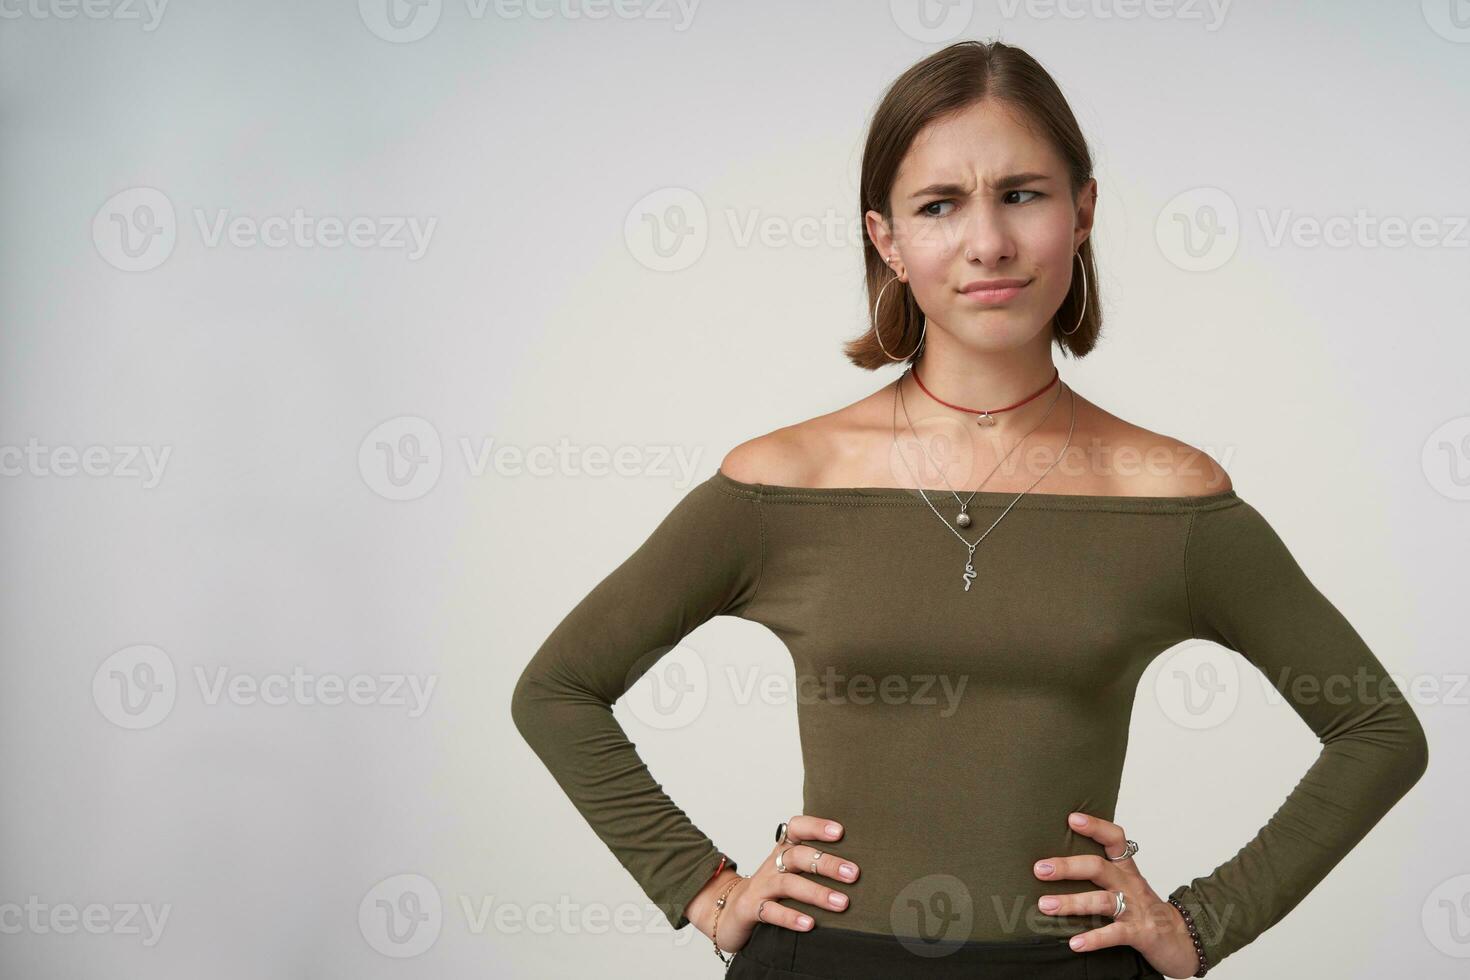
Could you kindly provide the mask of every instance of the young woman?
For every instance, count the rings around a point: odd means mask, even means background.
[[[846,352],[863,369],[906,361],[902,375],[855,403],[740,444],[553,632],[522,674],[512,701],[516,725],[599,835],[678,929],[693,922],[736,977],[1199,977],[1287,914],[1418,780],[1428,762],[1421,723],[1352,626],[1307,578],[1272,528],[1205,453],[1107,413],[1061,380],[1052,349],[1080,358],[1097,344],[1101,322],[1090,237],[1097,197],[1086,141],[1053,79],[1019,48],[964,41],[920,61],[892,84],[871,122],[860,180],[872,325]],[[1227,646],[1259,667],[1324,743],[1320,756],[1268,822],[1230,861],[1161,897],[1134,861],[1137,847],[1114,817],[1134,692],[1150,660],[1195,637]],[[805,811],[779,824],[771,852],[747,876],[662,792],[613,718],[610,705],[696,625],[723,613],[763,623],[788,645],[797,672]]]

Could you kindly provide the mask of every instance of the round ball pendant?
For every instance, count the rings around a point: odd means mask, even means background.
[[[967,527],[971,524],[971,519],[968,513],[961,511],[956,519],[956,523],[961,527]]]

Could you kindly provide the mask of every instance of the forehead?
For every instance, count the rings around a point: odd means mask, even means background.
[[[904,187],[919,186],[942,180],[960,183],[994,179],[1007,174],[1024,172],[1059,173],[1064,169],[1062,162],[1048,142],[1032,131],[1017,112],[999,102],[985,100],[930,122],[917,135],[900,165],[895,182],[895,199]]]

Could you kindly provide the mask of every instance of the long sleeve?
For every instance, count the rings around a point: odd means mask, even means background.
[[[1319,756],[1256,836],[1210,874],[1177,888],[1170,894],[1191,912],[1212,966],[1242,947],[1284,917],[1337,865],[1426,771],[1428,760],[1427,740],[1417,716],[1376,656],[1337,608],[1310,581],[1275,531],[1254,507],[1242,500],[1237,505],[1195,513],[1185,548],[1185,584],[1191,635],[1229,647],[1260,670],[1316,735],[1322,746]]]
[[[677,930],[689,924],[683,911],[718,867],[720,850],[664,792],[613,715],[612,705],[648,670],[700,624],[717,615],[739,615],[755,597],[763,557],[760,500],[726,493],[710,479],[689,490],[634,552],[602,580],[557,625],[522,672],[511,697],[513,723],[590,826]]]

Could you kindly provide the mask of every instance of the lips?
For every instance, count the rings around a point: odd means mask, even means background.
[[[1027,284],[1028,280],[1011,278],[983,280],[968,283],[961,287],[961,292],[968,293],[983,291],[989,292],[1021,287]]]
[[[978,281],[966,284],[961,293],[967,303],[983,306],[998,306],[1008,303],[1019,295],[1020,291],[1027,285],[1026,280],[1008,279]]]

